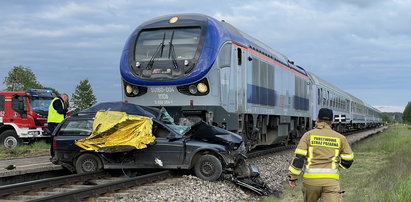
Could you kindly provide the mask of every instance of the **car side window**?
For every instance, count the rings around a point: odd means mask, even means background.
[[[67,121],[61,126],[59,131],[57,134],[57,136],[90,136],[92,132],[93,120],[73,120],[71,121]]]
[[[170,131],[166,128],[160,124],[154,121],[153,122],[152,131],[154,136],[158,138],[165,138],[169,135]]]

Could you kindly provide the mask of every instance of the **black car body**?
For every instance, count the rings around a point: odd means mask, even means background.
[[[53,145],[54,155],[52,159],[53,163],[58,164],[72,171],[77,171],[78,173],[101,170],[102,169],[149,169],[153,168],[174,169],[193,169],[198,177],[207,180],[215,180],[219,178],[223,172],[232,172],[238,161],[243,158],[246,151],[241,136],[220,128],[209,125],[203,122],[199,122],[195,124],[185,133],[177,132],[173,124],[162,121],[162,115],[161,110],[136,105],[122,102],[109,102],[97,104],[75,115],[66,118],[57,128],[54,133]],[[125,112],[132,115],[139,115],[150,117],[153,122],[152,130],[153,134],[156,138],[154,144],[150,145],[143,149],[136,149],[126,152],[97,152],[85,150],[74,144],[75,140],[83,139],[91,135],[94,117],[96,112],[101,110],[108,111],[118,111]]]

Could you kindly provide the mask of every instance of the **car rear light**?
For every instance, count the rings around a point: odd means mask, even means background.
[[[53,144],[52,142],[53,146],[53,150],[56,150],[57,149],[57,145],[56,142],[57,136],[53,136]]]

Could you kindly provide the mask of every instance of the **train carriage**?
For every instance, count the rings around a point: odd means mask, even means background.
[[[334,129],[340,132],[344,132],[350,129],[351,127],[352,116],[350,107],[351,99],[350,95],[345,92],[332,84],[319,77],[313,73],[309,72],[310,77],[312,81],[312,95],[313,107],[311,119],[315,121],[318,115],[318,110],[321,108],[328,108],[332,110],[334,115],[333,125]]]

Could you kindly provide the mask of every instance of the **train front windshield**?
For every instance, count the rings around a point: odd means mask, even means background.
[[[158,52],[157,55],[156,60],[170,60],[173,53],[173,48],[177,60],[184,59],[193,59],[199,43],[200,33],[200,28],[181,28],[177,29],[167,29],[153,30],[145,31],[141,32],[138,38],[135,51],[135,61],[147,61],[151,60],[155,53]]]
[[[191,70],[196,62],[195,59],[200,42],[201,34],[201,28],[194,27],[190,28],[159,29],[153,30],[143,30],[138,36],[134,51],[134,57],[135,63],[141,65],[136,68],[137,75],[150,79],[175,79],[182,76]]]

